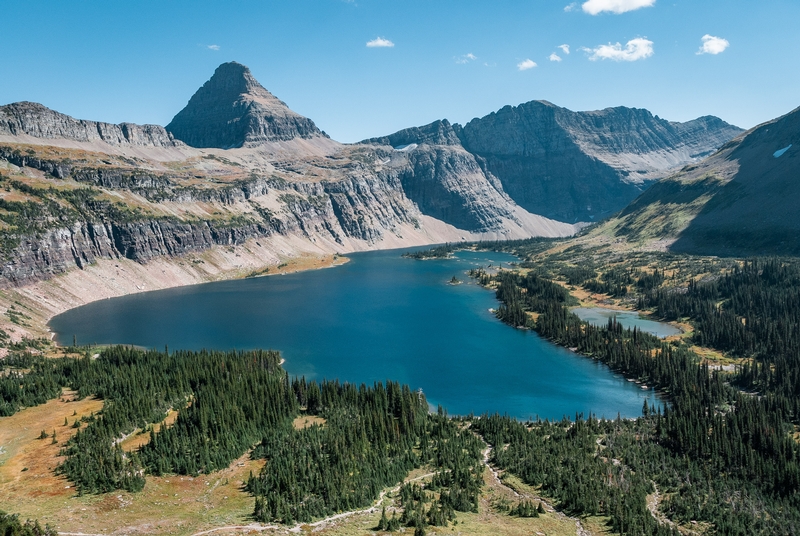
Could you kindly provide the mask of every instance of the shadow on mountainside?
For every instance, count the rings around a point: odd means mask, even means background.
[[[740,256],[757,254],[776,255],[800,255],[800,109],[750,132],[728,158],[738,162],[739,168],[733,179],[719,189],[681,234],[671,248],[675,252],[698,253],[725,256]]]

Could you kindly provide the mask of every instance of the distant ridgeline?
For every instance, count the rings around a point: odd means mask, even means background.
[[[525,275],[506,271],[492,276],[478,270],[471,273],[485,285],[496,286],[501,306],[496,315],[508,324],[531,328],[554,342],[601,361],[628,376],[668,392],[670,404],[663,412],[645,405],[642,418],[634,421],[605,421],[577,416],[576,422],[524,424],[497,416],[475,421],[474,426],[494,448],[494,463],[556,498],[569,513],[610,515],[613,531],[625,534],[679,534],[674,526],[657,520],[648,508],[648,495],[657,491],[665,497],[660,512],[674,523],[710,522],[719,534],[792,534],[800,530],[800,451],[796,432],[800,419],[800,264],[795,260],[751,260],[706,284],[691,282],[685,293],[664,285],[664,274],[612,269],[608,272],[626,273],[631,280],[608,289],[618,293],[629,285],[639,294],[640,308],[654,307],[657,317],[689,321],[694,325],[693,343],[753,359],[729,375],[711,371],[683,341],[669,342],[639,331],[624,329],[611,318],[607,327],[595,327],[582,321],[567,308],[571,298],[566,289],[540,274],[554,269],[523,262],[532,270]],[[592,267],[560,269],[562,277],[580,279],[585,287],[598,280]],[[684,256],[678,260],[685,267],[693,262]],[[505,245],[518,255],[520,248]]]
[[[63,358],[52,360],[27,356],[8,361],[12,371],[0,379],[4,415],[58,396],[64,384],[76,389],[81,397],[96,395],[105,401],[102,413],[84,418],[88,424],[63,446],[64,461],[56,470],[73,482],[79,494],[111,492],[120,488],[134,493],[145,487],[145,474],[206,474],[228,467],[232,461],[257,446],[251,456],[268,460],[260,475],[250,477],[245,488],[256,497],[254,516],[260,521],[294,523],[372,504],[382,489],[401,482],[410,470],[428,464],[447,472],[438,478],[439,497],[425,496],[430,506],[419,515],[412,510],[402,521],[408,525],[445,524],[455,518],[455,511],[475,511],[482,480],[482,441],[443,415],[429,415],[426,397],[394,382],[369,387],[335,382],[314,383],[299,379],[290,380],[279,364],[279,353],[272,351],[230,352],[158,352],[116,347],[104,350],[99,358]],[[149,431],[150,441],[135,452],[124,452],[117,439],[137,430]],[[300,414],[322,416],[326,423],[297,431],[291,423]],[[168,409],[180,410],[176,423],[155,433],[151,425],[162,421]],[[41,439],[51,437],[44,430]]]
[[[755,127],[723,145],[720,150],[701,162],[685,166],[680,171],[657,182],[611,219],[599,226],[595,234],[613,234],[633,243],[646,243],[658,240],[675,252],[732,257],[755,255],[785,255],[800,256],[800,221],[797,217],[800,192],[800,112],[800,107],[783,116]]]

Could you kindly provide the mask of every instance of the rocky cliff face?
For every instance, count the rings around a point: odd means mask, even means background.
[[[676,251],[710,255],[800,255],[800,221],[797,217],[800,192],[800,108],[784,116],[758,126],[728,143],[717,153],[697,164],[687,166],[679,172],[655,184],[627,207],[618,217],[603,226],[632,241],[645,242],[660,241]]]
[[[361,143],[379,145],[387,145],[395,148],[402,149],[414,144],[444,145],[461,146],[461,141],[456,131],[447,119],[436,121],[428,125],[408,128],[387,136],[369,139]]]
[[[427,126],[407,129],[386,137],[366,140],[365,143],[399,146],[423,145],[460,146],[473,155],[485,170],[487,177],[499,181],[500,188],[515,202],[530,212],[563,221],[591,221],[621,209],[648,185],[671,169],[705,156],[742,131],[714,117],[704,117],[684,123],[669,122],[654,116],[648,111],[621,107],[589,112],[573,112],[544,101],[533,101],[515,107],[507,106],[498,111],[460,126],[438,121]]]
[[[129,123],[113,124],[76,119],[52,110],[38,103],[26,102],[19,102],[0,107],[0,135],[17,136],[27,135],[35,138],[50,139],[60,138],[81,141],[100,141],[115,145],[124,145],[158,147],[174,147],[184,145],[178,141],[163,127],[155,125],[137,125]]]
[[[486,171],[473,155],[460,148],[425,144],[397,152],[393,155],[395,169],[405,195],[417,205],[421,212],[459,228],[476,232],[496,231],[503,228],[504,220],[514,219],[512,209],[514,203],[502,189],[488,177]]]
[[[463,151],[420,150],[412,153],[377,148],[347,147],[326,158],[297,156],[292,166],[281,160],[281,170],[268,175],[253,173],[232,181],[221,170],[214,181],[198,178],[196,166],[204,165],[204,159],[186,161],[187,171],[157,172],[108,161],[91,160],[107,156],[96,153],[66,152],[71,158],[61,160],[39,154],[35,146],[0,147],[0,238],[4,262],[0,266],[0,287],[20,286],[105,259],[130,259],[144,264],[155,258],[177,257],[218,247],[242,245],[249,240],[296,239],[320,245],[328,252],[402,245],[410,235],[417,244],[486,236],[561,236],[573,233],[574,227],[531,215],[532,220],[521,221],[509,207],[514,204],[485,179],[485,174],[472,155]],[[431,233],[425,222],[431,217],[459,225],[451,231]],[[241,173],[242,164],[224,159],[214,160],[216,166],[227,166],[228,174]]]
[[[224,149],[255,146],[268,141],[285,141],[297,138],[307,139],[324,135],[311,120],[294,112],[257,82],[247,67],[235,62],[219,65],[212,77],[192,96],[186,107],[177,114],[166,128],[176,138],[193,147],[204,148],[220,148]]]

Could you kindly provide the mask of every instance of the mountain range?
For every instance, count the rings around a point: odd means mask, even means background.
[[[144,264],[157,259],[179,259],[209,251],[249,251],[240,265],[230,258],[220,263],[245,270],[295,252],[340,252],[465,240],[570,235],[588,223],[618,212],[656,180],[686,166],[701,166],[701,160],[743,132],[713,116],[682,123],[669,122],[641,109],[619,107],[589,112],[573,112],[541,100],[506,108],[461,125],[442,120],[352,145],[333,141],[309,119],[298,114],[260,85],[245,66],[232,62],[221,65],[166,127],[125,123],[119,125],[75,119],[35,103],[21,102],[0,107],[1,234],[4,258],[0,273],[0,285],[20,286],[107,260],[128,259]],[[200,256],[191,261],[195,270],[211,270]]]

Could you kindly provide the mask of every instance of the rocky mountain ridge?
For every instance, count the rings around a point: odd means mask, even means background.
[[[142,263],[190,255],[210,249],[290,242],[328,253],[453,241],[572,235],[579,227],[565,221],[587,220],[626,201],[641,189],[643,181],[630,177],[641,170],[623,166],[637,157],[653,164],[648,172],[718,143],[735,128],[711,118],[677,126],[653,117],[647,111],[625,110],[577,113],[539,102],[504,109],[461,127],[444,120],[359,144],[343,145],[329,139],[312,121],[295,113],[258,83],[247,68],[234,62],[223,64],[167,127],[118,125],[78,120],[28,102],[0,107],[0,237],[4,259],[0,271],[0,286],[19,286],[106,260],[127,259]],[[646,134],[625,133],[625,125],[650,124]],[[697,138],[704,128],[711,133],[705,143]],[[589,199],[596,207],[575,209]],[[542,217],[541,212],[557,216],[563,221]]]
[[[482,118],[474,119],[463,126],[441,120],[422,127],[409,128],[388,136],[366,140],[362,143],[397,146],[425,145],[458,146],[471,153],[500,184],[509,197],[528,211],[562,221],[595,221],[622,208],[652,182],[675,168],[708,155],[743,131],[715,117],[707,116],[683,123],[670,122],[654,116],[647,110],[620,107],[588,112],[574,112],[545,101],[532,101],[515,107],[507,106]]]
[[[69,139],[84,142],[100,141],[113,145],[127,145],[147,147],[182,147],[182,142],[176,140],[164,127],[156,125],[140,125],[129,123],[114,124],[85,120],[79,120],[52,110],[40,104],[31,102],[17,102],[0,107],[0,136],[28,136],[44,140],[51,139]]]
[[[442,155],[449,173],[438,173],[452,193],[437,211],[424,211],[405,194],[404,182],[433,180],[438,156],[431,161],[420,151],[411,166],[407,154],[362,147],[345,148],[327,157],[296,155],[288,161],[275,161],[271,171],[256,173],[243,164],[250,152],[224,154],[239,161],[208,154],[172,165],[172,169],[156,171],[157,164],[70,149],[0,144],[0,217],[4,259],[0,272],[2,286],[24,285],[107,259],[128,259],[144,263],[160,258],[177,258],[216,247],[246,247],[246,243],[299,238],[321,252],[341,252],[468,239],[570,235],[575,227],[516,210],[492,187],[482,182],[483,176],[467,154],[462,160]],[[461,228],[446,223],[443,219],[465,222]]]

